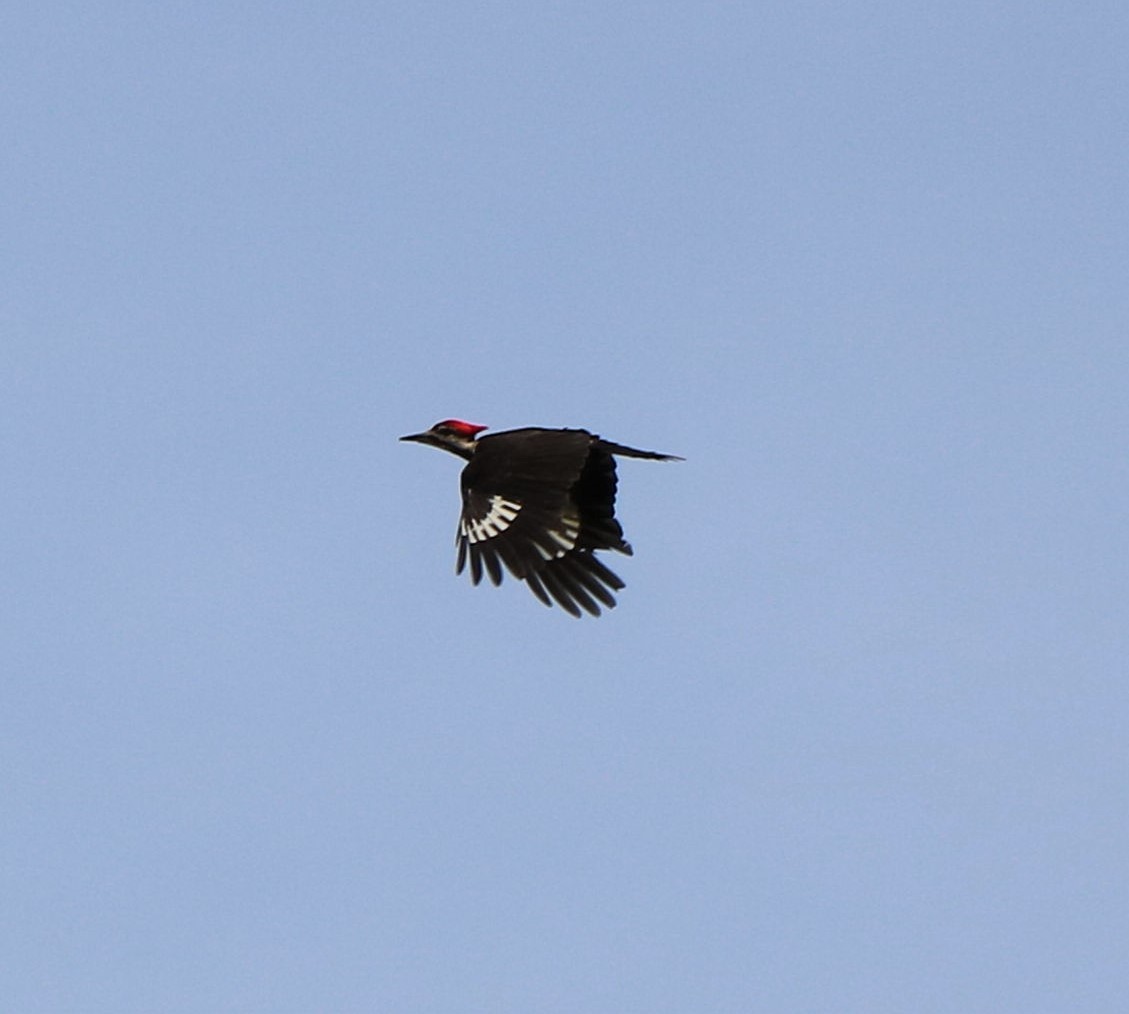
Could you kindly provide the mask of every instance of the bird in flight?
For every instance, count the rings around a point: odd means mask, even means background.
[[[614,455],[653,460],[684,460],[676,456],[618,445],[582,429],[524,428],[478,437],[487,427],[449,418],[434,425],[429,430],[399,438],[444,449],[468,461],[461,474],[462,507],[456,539],[458,551],[456,573],[461,573],[469,560],[472,583],[478,585],[485,571],[494,585],[500,585],[504,566],[515,578],[525,581],[535,596],[548,607],[554,602],[577,618],[582,609],[595,617],[617,603],[611,592],[624,588],[624,582],[595,556],[597,550],[614,550],[630,556],[632,551],[614,514],[617,479]]]

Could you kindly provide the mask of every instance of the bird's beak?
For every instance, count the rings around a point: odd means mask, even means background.
[[[426,442],[429,434],[425,432],[424,433],[420,433],[402,436],[398,439],[401,441]]]

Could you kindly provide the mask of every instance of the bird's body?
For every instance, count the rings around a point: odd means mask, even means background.
[[[599,550],[633,553],[614,514],[617,483],[614,455],[657,460],[681,460],[669,455],[635,449],[607,441],[585,430],[526,428],[477,437],[484,428],[457,420],[444,420],[425,432],[400,438],[443,448],[469,461],[461,475],[462,507],[457,538],[459,574],[469,561],[472,582],[477,585],[485,572],[496,586],[501,583],[503,567],[525,583],[546,606],[554,602],[578,618],[583,610],[599,616],[601,604],[610,609],[616,602],[610,591],[623,589],[623,581],[593,555]]]

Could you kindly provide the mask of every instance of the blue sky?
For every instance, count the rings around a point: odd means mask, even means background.
[[[1129,764],[1126,681],[1129,336],[1126,15],[1122,4],[816,2],[797,4],[29,4],[2,15],[2,327],[0,350],[2,753],[0,996],[20,1011],[1120,1012],[1129,986]],[[620,514],[637,555],[612,562],[628,585],[613,613],[580,622],[541,606],[518,584],[476,589],[453,575],[458,461],[395,439],[453,415],[492,426],[580,426],[687,461],[621,463]]]

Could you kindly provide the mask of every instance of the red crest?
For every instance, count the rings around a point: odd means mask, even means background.
[[[456,419],[449,419],[436,424],[437,427],[441,426],[449,429],[455,432],[468,436],[472,436],[488,428],[483,425],[479,425]]]

